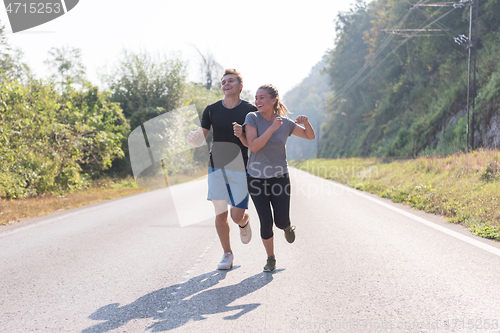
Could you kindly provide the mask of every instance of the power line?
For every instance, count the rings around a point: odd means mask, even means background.
[[[476,89],[476,48],[473,43],[477,43],[477,29],[478,13],[479,9],[478,0],[461,0],[460,3],[452,3],[430,4],[427,6],[438,6],[443,7],[448,6],[452,6],[453,8],[422,28],[414,29],[400,29],[401,24],[406,20],[411,11],[415,8],[427,18],[426,22],[433,18],[422,11],[418,7],[426,5],[427,0],[424,2],[420,1],[411,7],[400,22],[396,29],[383,29],[383,31],[392,33],[382,44],[363,67],[346,83],[346,85],[335,94],[332,103],[336,102],[338,98],[352,87],[360,84],[367,78],[392,54],[403,45],[411,38],[415,37],[434,36],[447,36],[443,34],[433,34],[423,35],[419,32],[435,32],[444,31],[448,35],[452,35],[448,32],[451,31],[458,35],[457,33],[438,21],[445,17],[456,9],[465,7],[466,5],[470,6],[469,38],[462,34],[457,37],[454,37],[454,41],[460,45],[464,45],[468,50],[468,71],[467,94],[467,111],[466,142],[467,152],[470,148],[474,149],[474,126],[475,124],[474,113],[472,113],[472,123],[470,124],[469,116],[470,114],[470,106],[474,109]],[[358,79],[368,67],[388,44],[394,34],[402,34],[406,38],[379,62],[368,74],[358,81]],[[471,62],[473,62],[473,94],[470,93]],[[472,34],[473,6],[476,5],[475,15],[476,19],[474,30],[474,37]],[[433,24],[439,25],[442,29],[426,29]],[[415,32],[414,34],[408,35],[404,35],[405,32]],[[469,125],[471,128],[471,133],[469,136]],[[472,106],[471,103],[471,94],[472,96]]]
[[[403,32],[401,31],[408,32],[406,31],[413,32],[422,32],[439,31],[444,31],[447,29],[381,29],[381,31],[388,32]]]
[[[455,8],[462,8],[466,6],[471,4],[472,0],[462,0],[458,3],[452,2],[446,2],[430,4],[416,4],[412,6],[419,7],[427,6],[430,7],[441,7],[452,6]]]
[[[389,43],[392,40],[393,36],[388,36],[375,52],[365,64],[335,95],[336,96],[333,101],[334,103],[338,99],[338,95],[339,96],[346,92],[372,63]],[[411,7],[398,24],[397,28],[401,27],[401,26],[406,20],[414,8]],[[419,0],[418,4],[423,3],[430,1],[431,0]]]
[[[446,29],[445,32],[450,35],[452,35],[447,32],[451,30],[454,34],[454,35],[458,35],[459,34],[452,29],[446,26],[442,23],[438,21],[437,22],[434,22],[443,29]],[[417,6],[417,11],[419,12],[426,17],[427,17],[428,20],[433,18],[419,8]],[[455,9],[460,7],[456,7],[454,6]],[[407,2],[409,3],[408,0]]]
[[[403,37],[407,38],[424,37],[432,37],[445,36],[449,36],[446,34],[431,34],[423,35],[421,34],[417,35],[401,34],[399,34]]]
[[[444,2],[444,3],[426,4],[420,4],[422,5],[416,4],[412,6],[419,7],[425,6],[430,7],[439,7],[452,6],[456,4],[453,2]]]
[[[361,80],[356,82],[356,81],[363,73],[366,69],[375,59],[387,45],[394,35],[393,33],[384,41],[377,51],[363,67],[335,94],[332,103],[336,102],[338,98],[352,87],[358,85],[371,75],[371,73],[375,70],[392,54],[403,45],[411,38],[421,36],[417,33],[436,23],[443,18],[459,7],[455,7],[453,8],[422,28],[418,29],[419,31],[415,34],[410,35],[406,35],[406,39],[403,41],[390,52],[365,76]],[[429,0],[424,1],[420,0],[417,4],[413,5],[400,22],[397,29],[383,29],[386,30],[398,30],[401,25],[402,25],[414,8],[419,8],[415,5],[422,5],[426,4]],[[429,21],[432,17],[425,15],[429,18],[425,21]],[[439,29],[439,31],[447,31],[443,30]]]
[[[366,78],[370,76],[372,72],[378,68],[384,61],[400,47],[403,45],[411,38],[418,36],[418,34],[413,34],[408,37],[403,41],[395,48],[388,54],[387,54],[382,61],[377,64],[377,66],[372,69],[361,81],[356,84],[358,84],[362,83]],[[426,28],[433,24],[437,21],[441,19],[456,9],[454,8],[442,15],[434,21],[430,23],[423,28]]]

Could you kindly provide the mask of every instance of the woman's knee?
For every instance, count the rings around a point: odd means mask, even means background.
[[[275,223],[276,227],[282,230],[283,230],[289,227],[291,224],[289,217],[290,216],[285,216],[282,218],[277,218],[275,219]]]
[[[269,239],[273,237],[273,234],[272,225],[271,228],[262,228],[261,226],[261,238],[265,240]]]

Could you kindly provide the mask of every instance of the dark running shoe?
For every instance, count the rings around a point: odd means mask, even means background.
[[[295,226],[292,226],[291,224],[291,226],[284,230],[285,237],[288,242],[289,243],[293,243],[295,239]]]
[[[267,262],[265,266],[264,267],[264,271],[266,272],[270,272],[275,270],[276,264],[276,260],[274,256],[269,256],[267,260]]]

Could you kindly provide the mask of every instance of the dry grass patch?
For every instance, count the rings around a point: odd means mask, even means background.
[[[41,196],[20,200],[10,200],[0,199],[0,225],[5,225],[17,222],[24,219],[42,216],[56,211],[84,206],[90,204],[138,193],[148,191],[137,187],[133,181],[129,179],[116,182],[108,179],[97,184],[92,188],[80,191],[67,193],[59,196],[46,194]]]
[[[358,158],[330,160],[322,159],[303,161],[293,161],[289,164],[295,167],[325,178],[334,180],[355,188],[377,194],[382,197],[389,198],[396,202],[407,204],[417,209],[442,215],[450,222],[464,224],[475,234],[500,241],[500,152],[491,150],[479,150],[469,154],[462,153],[444,157],[421,157],[413,160],[397,161],[385,161],[373,158],[364,159]]]

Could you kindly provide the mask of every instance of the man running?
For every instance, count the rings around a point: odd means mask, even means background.
[[[224,253],[222,259],[218,265],[218,269],[225,270],[232,268],[234,258],[230,244],[230,228],[228,220],[228,203],[231,207],[230,211],[232,220],[239,225],[241,241],[246,244],[251,240],[251,231],[247,209],[249,200],[246,171],[248,156],[247,142],[241,126],[244,122],[247,114],[258,109],[247,101],[241,100],[240,96],[243,86],[242,76],[234,69],[226,69],[221,79],[222,88],[224,99],[207,106],[202,115],[201,128],[188,134],[188,141],[195,146],[201,146],[206,139],[211,127],[213,131],[213,140],[210,155],[208,179],[208,194],[207,199],[212,201],[216,215],[215,222],[216,228]]]

